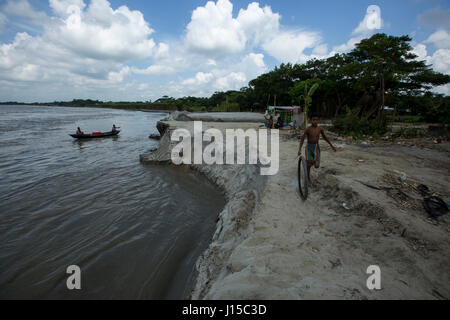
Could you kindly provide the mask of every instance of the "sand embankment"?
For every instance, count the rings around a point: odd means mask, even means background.
[[[425,184],[445,200],[450,201],[450,145],[447,141],[436,147],[431,144],[421,148],[400,145],[364,147],[340,142],[338,152],[334,153],[322,142],[322,168],[313,172],[313,184],[308,201],[303,202],[298,194],[296,177],[298,140],[282,133],[280,141],[280,169],[277,175],[265,178],[260,176],[257,165],[196,165],[191,167],[202,172],[224,190],[228,201],[218,220],[216,232],[209,247],[197,262],[198,277],[192,295],[192,299],[441,299],[450,298],[450,218],[448,214],[436,221],[429,219],[422,206],[422,199],[416,188],[418,184]],[[159,151],[141,156],[143,162],[170,162],[170,129],[193,126],[190,122],[168,121],[161,124],[164,132]],[[378,265],[381,270],[381,290],[370,291],[367,287],[367,268],[371,265]],[[255,123],[212,123],[203,123],[204,130],[209,127],[227,128],[258,127]]]

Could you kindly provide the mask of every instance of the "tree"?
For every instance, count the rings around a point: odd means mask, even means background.
[[[293,100],[297,99],[297,101],[304,101],[304,116],[303,129],[307,128],[306,127],[306,122],[308,114],[309,109],[312,103],[312,97],[321,84],[321,79],[310,79],[312,80],[301,81],[296,83],[290,90],[290,94]]]
[[[376,103],[369,107],[365,115],[368,118],[378,111],[381,112],[383,108],[385,100],[385,92],[388,91],[393,95],[404,94],[414,90],[418,91],[428,90],[434,85],[442,85],[450,82],[450,76],[437,73],[431,70],[431,67],[426,65],[424,61],[417,61],[417,56],[411,52],[412,48],[409,43],[412,39],[408,36],[403,36],[399,37],[382,34],[375,34],[370,38],[362,40],[348,55],[350,62],[342,68],[343,74],[347,77],[354,79],[354,84],[356,88],[371,92],[375,92],[377,97]]]

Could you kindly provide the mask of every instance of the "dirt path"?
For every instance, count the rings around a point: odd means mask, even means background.
[[[338,153],[332,153],[329,147],[322,142],[322,168],[313,172],[313,186],[308,200],[304,203],[298,195],[296,151],[299,145],[296,140],[283,141],[280,147],[280,173],[268,179],[263,198],[257,205],[251,223],[252,229],[247,238],[233,251],[227,266],[228,274],[212,285],[205,299],[424,299],[450,299],[450,218],[448,214],[435,222],[429,219],[422,206],[421,197],[413,187],[418,183],[423,183],[442,196],[444,200],[450,201],[450,160],[448,152],[399,146],[390,146],[367,148],[341,144]],[[371,265],[378,265],[381,269],[381,291],[371,291],[366,288],[366,268]],[[376,190],[379,186],[395,188],[390,190]]]

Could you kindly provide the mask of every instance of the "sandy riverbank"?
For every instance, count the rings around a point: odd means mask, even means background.
[[[448,214],[435,221],[429,219],[422,206],[421,197],[415,188],[419,184],[425,184],[445,200],[450,202],[450,143],[444,142],[437,148],[427,144],[423,149],[399,145],[365,147],[337,142],[338,152],[333,154],[327,145],[322,142],[322,168],[313,172],[313,184],[309,200],[303,203],[298,194],[296,171],[298,140],[282,133],[280,140],[280,170],[276,176],[261,177],[257,165],[192,165],[193,169],[201,171],[226,193],[227,204],[218,219],[216,232],[209,247],[197,262],[198,275],[191,297],[195,299],[437,299],[450,298],[450,256],[450,218]],[[151,163],[170,162],[170,133],[174,128],[193,126],[189,121],[163,121],[165,131],[159,150],[141,157],[142,161]],[[378,265],[381,269],[382,291],[369,291],[366,286],[366,268],[371,265]],[[204,128],[258,128],[258,123],[203,122]]]

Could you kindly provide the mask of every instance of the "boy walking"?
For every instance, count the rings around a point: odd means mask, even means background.
[[[311,118],[311,126],[306,129],[304,134],[301,139],[298,154],[301,157],[303,144],[306,136],[308,141],[305,152],[306,154],[307,165],[308,177],[309,183],[311,183],[310,174],[310,170],[313,165],[316,169],[320,167],[320,149],[319,145],[320,133],[326,142],[328,142],[332,149],[336,152],[336,148],[332,144],[326,136],[323,128],[319,127],[320,118],[317,114],[313,114]]]

